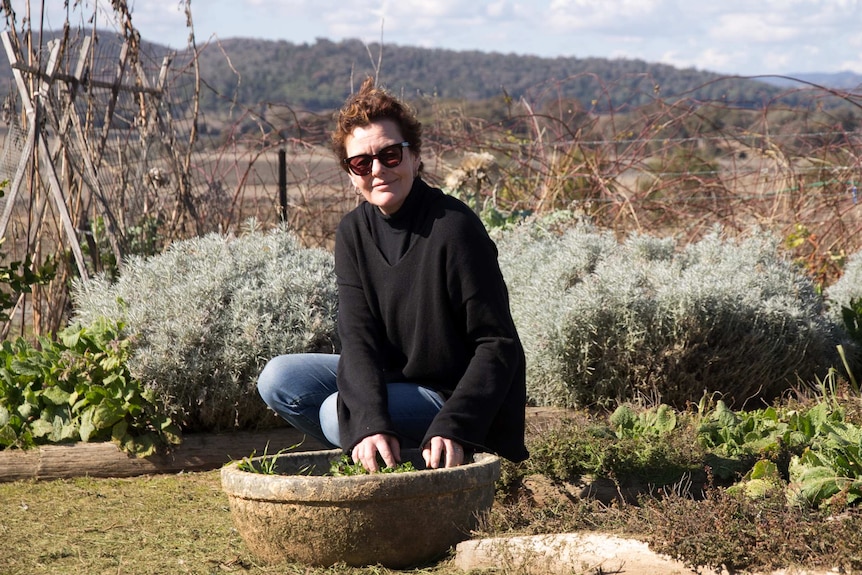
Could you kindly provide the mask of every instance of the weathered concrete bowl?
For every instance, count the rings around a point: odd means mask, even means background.
[[[341,456],[341,450],[287,453],[277,457],[277,476],[241,471],[236,461],[221,469],[222,488],[227,495],[236,528],[253,554],[269,564],[285,561],[318,566],[329,566],[341,562],[354,566],[377,564],[396,569],[423,564],[441,556],[453,545],[469,537],[480,516],[489,510],[493,502],[496,481],[500,476],[500,461],[497,456],[484,453],[474,455],[472,462],[455,468],[425,471],[420,450],[402,450],[402,460],[411,462],[421,471],[351,476],[323,476],[329,471],[331,462]]]

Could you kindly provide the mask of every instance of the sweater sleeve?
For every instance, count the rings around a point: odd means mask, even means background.
[[[378,433],[395,434],[388,411],[386,387],[382,371],[378,363],[378,352],[382,336],[380,322],[376,319],[363,289],[359,269],[360,249],[355,227],[351,228],[349,220],[344,220],[336,233],[335,264],[339,301],[338,324],[339,335],[342,345],[337,377],[339,394],[338,399],[338,410],[341,447],[347,452],[365,437]]]
[[[511,315],[507,289],[498,264],[496,247],[478,220],[472,213],[454,219],[459,228],[452,230],[453,239],[446,248],[446,281],[456,316],[463,327],[469,360],[465,371],[426,434],[423,444],[436,435],[450,438],[475,448],[499,450],[497,432],[507,425],[515,430],[523,425],[525,394],[523,387],[524,355]]]

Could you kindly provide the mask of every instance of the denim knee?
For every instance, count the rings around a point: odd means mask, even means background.
[[[290,363],[289,356],[283,355],[271,359],[265,366],[258,377],[257,384],[257,391],[265,403],[270,407],[274,409],[274,405],[282,403],[279,397],[284,390],[286,366]]]
[[[337,412],[337,400],[338,394],[334,393],[327,398],[322,404],[319,411],[319,418],[322,431],[326,439],[332,444],[337,447],[341,447],[340,434]]]

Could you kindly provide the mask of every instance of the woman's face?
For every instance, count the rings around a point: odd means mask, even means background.
[[[360,176],[348,171],[352,183],[369,203],[376,206],[386,215],[394,214],[402,205],[410,191],[414,180],[418,173],[420,158],[407,147],[402,149],[402,161],[395,167],[386,167],[376,158],[372,161],[370,174]],[[346,154],[348,158],[364,154],[377,155],[382,149],[403,143],[403,138],[396,123],[390,120],[380,120],[363,127],[357,127],[345,140]]]

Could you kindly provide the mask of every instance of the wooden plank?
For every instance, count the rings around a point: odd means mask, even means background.
[[[292,428],[280,428],[261,432],[239,432],[219,434],[191,434],[184,437],[183,443],[168,454],[156,455],[144,458],[137,458],[121,451],[115,444],[108,442],[42,446],[28,450],[0,450],[0,483],[25,479],[45,480],[69,478],[82,476],[99,477],[128,477],[147,474],[176,473],[182,471],[202,471],[215,469],[230,461],[248,456],[255,452],[260,456],[265,452],[272,454],[300,443],[296,451],[325,449],[323,445]]]

